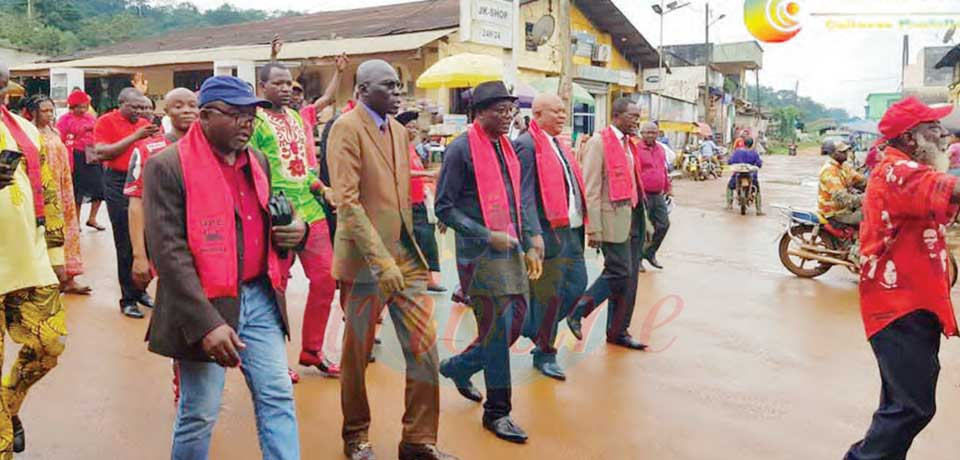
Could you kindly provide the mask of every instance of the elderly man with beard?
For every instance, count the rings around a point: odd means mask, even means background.
[[[343,415],[342,435],[345,455],[352,460],[373,460],[375,456],[369,437],[371,415],[366,388],[366,368],[375,337],[376,322],[387,304],[402,349],[406,368],[405,411],[402,418],[403,430],[398,455],[399,460],[457,460],[436,447],[439,423],[439,386],[436,339],[431,303],[426,297],[427,263],[415,241],[410,192],[409,140],[405,128],[393,118],[400,106],[402,83],[391,65],[381,59],[361,63],[357,71],[359,106],[338,119],[330,135],[330,167],[339,215],[332,274],[340,280],[345,317],[342,359],[341,400]]]
[[[551,94],[541,94],[533,100],[533,118],[527,131],[514,141],[526,185],[532,188],[538,217],[524,223],[543,236],[544,244],[543,276],[530,282],[531,302],[522,334],[535,342],[536,346],[533,352],[533,366],[546,376],[561,381],[566,380],[566,376],[556,360],[557,350],[555,346],[559,321],[568,315],[573,305],[586,288],[587,276],[584,258],[584,224],[587,213],[583,175],[569,147],[558,139],[567,120],[566,110],[561,97]]]
[[[960,202],[960,180],[944,172],[948,165],[942,141],[944,131],[938,121],[951,113],[951,108],[929,108],[913,96],[891,106],[880,121],[879,129],[888,144],[883,158],[871,173],[863,205],[864,217],[860,231],[861,247],[860,302],[865,331],[878,363],[882,382],[880,405],[864,438],[852,446],[844,460],[903,459],[916,435],[930,422],[936,410],[936,387],[940,366],[938,357],[941,333],[947,336],[959,336],[950,294],[950,282],[948,278],[949,251],[945,242],[945,227],[956,216]]]

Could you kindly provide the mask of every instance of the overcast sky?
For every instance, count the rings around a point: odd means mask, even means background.
[[[801,7],[803,29],[795,38],[783,44],[764,44],[764,61],[760,76],[761,84],[791,90],[798,81],[800,93],[827,105],[846,109],[853,115],[862,117],[866,94],[873,92],[899,91],[902,36],[906,33],[910,35],[910,60],[914,63],[918,51],[925,46],[941,45],[945,28],[876,30],[829,30],[827,20],[868,22],[909,20],[916,24],[925,21],[951,19],[960,22],[960,2],[943,0],[796,0]],[[664,43],[671,44],[702,42],[704,37],[705,0],[688,0],[692,4],[665,16]],[[721,14],[727,15],[710,28],[711,42],[753,40],[743,23],[743,0],[714,0],[709,3],[715,18]],[[309,12],[400,3],[405,0],[270,0],[269,5],[274,8]],[[658,46],[659,28],[658,16],[649,8],[654,0],[614,0],[652,45]],[[231,4],[244,8],[263,8],[263,0],[228,0]],[[191,0],[203,9],[222,5],[225,0]],[[848,16],[809,16],[810,13],[844,13]],[[958,31],[952,43],[957,44],[960,36]],[[909,14],[923,12],[925,16]]]

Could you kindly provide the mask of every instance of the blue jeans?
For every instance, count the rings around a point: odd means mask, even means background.
[[[241,301],[238,336],[247,347],[240,352],[241,369],[251,393],[255,412],[258,436],[263,459],[276,460],[296,460],[300,458],[298,432],[294,405],[292,384],[288,374],[284,332],[281,317],[269,281],[263,280],[242,284],[240,292]],[[180,361],[181,395],[174,430],[171,459],[176,460],[204,460],[208,458],[212,431],[219,414],[226,369],[213,362]]]

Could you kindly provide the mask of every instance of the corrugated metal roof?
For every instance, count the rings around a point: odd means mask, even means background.
[[[372,37],[459,27],[459,0],[427,0],[417,2],[349,10],[333,11],[224,26],[175,31],[165,35],[120,43],[83,51],[70,55],[53,57],[49,61],[71,61],[83,58],[124,54],[151,53],[160,51],[191,50],[258,45],[269,45],[275,33],[280,33],[286,43],[284,53],[292,43],[306,41],[329,40],[335,37],[344,38]]]
[[[270,45],[256,45],[210,48],[191,50],[160,51],[150,53],[124,54],[92,57],[69,61],[26,64],[12,68],[11,71],[28,71],[43,70],[53,67],[94,68],[134,68],[178,64],[205,63],[217,60],[268,60],[270,53]],[[285,44],[282,56],[284,60],[298,60],[333,56],[344,52],[350,55],[357,55],[415,50],[456,30],[456,28],[378,37],[354,38],[330,40],[312,40]]]

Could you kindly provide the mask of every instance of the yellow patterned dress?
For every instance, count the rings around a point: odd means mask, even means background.
[[[83,273],[83,269],[80,248],[80,231],[77,210],[74,198],[73,178],[70,166],[70,154],[56,131],[52,128],[40,129],[41,139],[46,155],[46,161],[55,181],[59,187],[60,203],[63,215],[64,233],[65,269],[67,275],[72,277]]]

